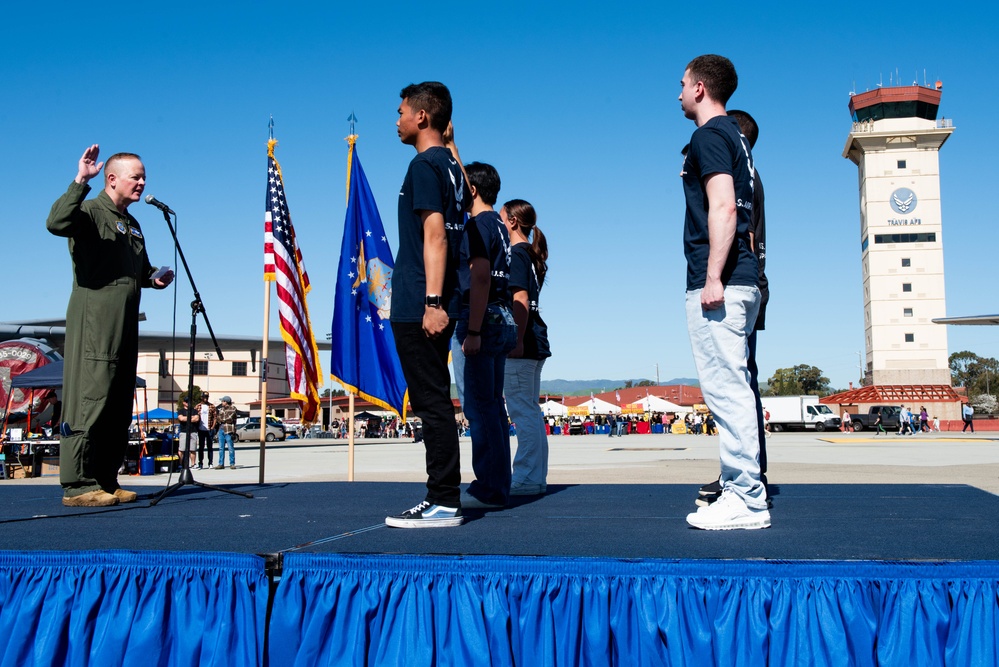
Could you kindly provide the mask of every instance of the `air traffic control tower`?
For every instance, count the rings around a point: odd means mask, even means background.
[[[882,88],[851,95],[849,107],[854,121],[843,154],[859,167],[860,225],[866,352],[865,385],[951,385],[946,328],[932,323],[933,318],[946,317],[941,203],[938,151],[954,130],[951,121],[937,118],[942,86],[938,81],[935,89],[917,85]]]

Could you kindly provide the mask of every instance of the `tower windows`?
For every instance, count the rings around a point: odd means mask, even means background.
[[[904,334],[904,336],[906,343],[910,343],[914,342],[914,334],[912,333],[908,333]]]
[[[904,267],[911,267],[911,259],[909,258],[901,258],[901,266]]]
[[[875,234],[875,244],[906,243],[936,242],[936,232],[929,233],[910,233],[888,234]]]
[[[902,291],[905,292],[910,292],[912,291],[912,287],[911,283],[903,283],[902,286]]]
[[[897,163],[897,168],[900,169],[906,169],[906,160],[898,160]]]
[[[913,317],[913,309],[911,308],[905,308],[904,307],[903,312],[904,317]]]

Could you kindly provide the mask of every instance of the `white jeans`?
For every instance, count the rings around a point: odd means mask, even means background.
[[[508,413],[516,428],[517,450],[513,463],[512,484],[546,484],[549,450],[543,414],[538,403],[542,370],[545,360],[521,359],[507,358],[505,367],[504,390]]]
[[[760,296],[758,288],[749,286],[729,286],[724,289],[725,305],[715,310],[704,310],[701,305],[701,290],[687,291],[686,298],[688,330],[694,359],[704,400],[714,417],[719,433],[721,480],[724,487],[738,494],[750,508],[766,509],[765,490],[760,478],[759,437],[755,396],[751,388],[748,366],[748,338],[754,327],[759,308]]]

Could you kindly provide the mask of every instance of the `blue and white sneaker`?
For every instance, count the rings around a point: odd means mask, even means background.
[[[386,525],[390,527],[403,528],[433,528],[456,527],[461,525],[463,521],[461,508],[456,508],[441,506],[424,501],[416,506],[398,515],[390,516],[385,519]]]

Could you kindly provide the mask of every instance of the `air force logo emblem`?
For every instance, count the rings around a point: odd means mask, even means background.
[[[898,188],[891,194],[889,202],[892,210],[899,214],[909,214],[913,212],[916,207],[918,201],[914,192],[907,188]]]

